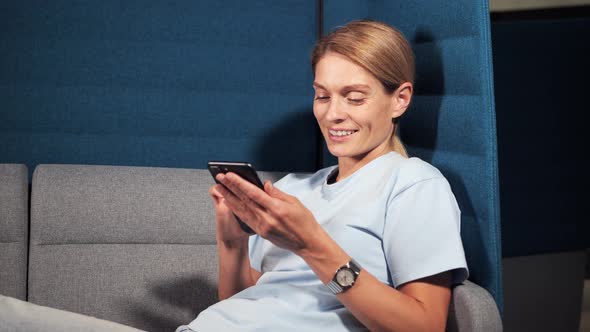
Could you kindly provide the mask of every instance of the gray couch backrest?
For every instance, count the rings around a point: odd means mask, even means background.
[[[27,253],[28,229],[28,171],[26,166],[21,164],[0,164],[0,286],[0,294],[17,298],[22,300],[26,299]]]
[[[30,225],[28,297],[30,302],[106,319],[150,331],[173,331],[177,326],[192,321],[200,311],[217,301],[217,259],[214,210],[207,191],[214,182],[207,170],[110,166],[56,165],[39,165],[33,175]],[[493,297],[484,289],[468,281],[454,289],[446,331],[502,331],[501,321]],[[6,183],[19,179],[12,187],[22,190],[15,202],[21,205],[19,212],[21,236],[26,224],[26,168],[18,171],[19,177],[9,176],[10,180],[0,177]],[[277,180],[285,174],[260,172],[262,179]],[[12,278],[24,290],[23,268],[17,271],[22,275]],[[14,253],[15,260],[26,262],[26,251]],[[1,266],[12,266],[12,261],[4,262],[6,255],[0,255]],[[0,281],[6,278],[2,272],[15,270],[2,268]]]
[[[29,287],[29,301],[114,321],[150,331],[173,331],[175,327],[194,319],[199,312],[217,300],[217,259],[214,209],[207,190],[214,182],[207,170],[111,166],[39,165],[34,172],[32,188]],[[277,176],[281,175],[262,173],[263,178]]]

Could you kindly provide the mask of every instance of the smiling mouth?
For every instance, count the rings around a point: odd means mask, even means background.
[[[333,136],[339,137],[343,137],[348,136],[358,131],[359,130],[328,130],[329,134]]]

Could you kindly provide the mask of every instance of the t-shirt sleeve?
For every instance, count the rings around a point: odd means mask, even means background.
[[[389,200],[388,204],[383,236],[383,246],[389,270],[394,286],[398,287],[405,283],[447,271],[453,271],[453,284],[461,283],[468,277],[468,271],[460,234],[460,211],[446,178],[438,177],[420,181],[397,193]]]
[[[262,260],[262,243],[263,239],[257,235],[252,235],[249,239],[249,258],[251,267],[257,271],[262,273],[262,266],[261,268]]]

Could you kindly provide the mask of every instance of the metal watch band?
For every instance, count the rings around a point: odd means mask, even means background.
[[[355,280],[359,274],[361,270],[361,265],[352,258],[351,259],[346,265],[340,267],[336,272],[332,280],[326,285],[330,290],[332,293],[337,294],[341,293],[354,285],[354,282],[351,286],[344,288],[336,281],[336,276],[339,271],[344,268],[348,268],[352,270],[353,271],[355,275]]]
[[[330,290],[332,293],[337,294],[341,293],[343,290],[343,289],[336,281],[332,280],[327,284],[327,286]]]

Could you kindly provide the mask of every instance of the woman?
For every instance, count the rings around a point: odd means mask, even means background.
[[[371,21],[356,21],[343,26],[319,41],[312,54],[315,96],[313,110],[330,152],[338,158],[338,165],[321,170],[310,176],[288,175],[273,185],[267,181],[263,191],[232,173],[216,177],[221,184],[211,187],[210,193],[215,203],[219,260],[219,297],[223,300],[204,311],[188,327],[196,331],[262,330],[337,331],[364,329],[375,331],[444,331],[452,286],[467,278],[467,269],[459,232],[460,212],[447,182],[438,170],[418,158],[408,158],[402,143],[396,135],[397,121],[408,108],[413,94],[414,58],[408,43],[398,31],[385,24]],[[237,224],[234,213],[259,235],[249,237]]]

